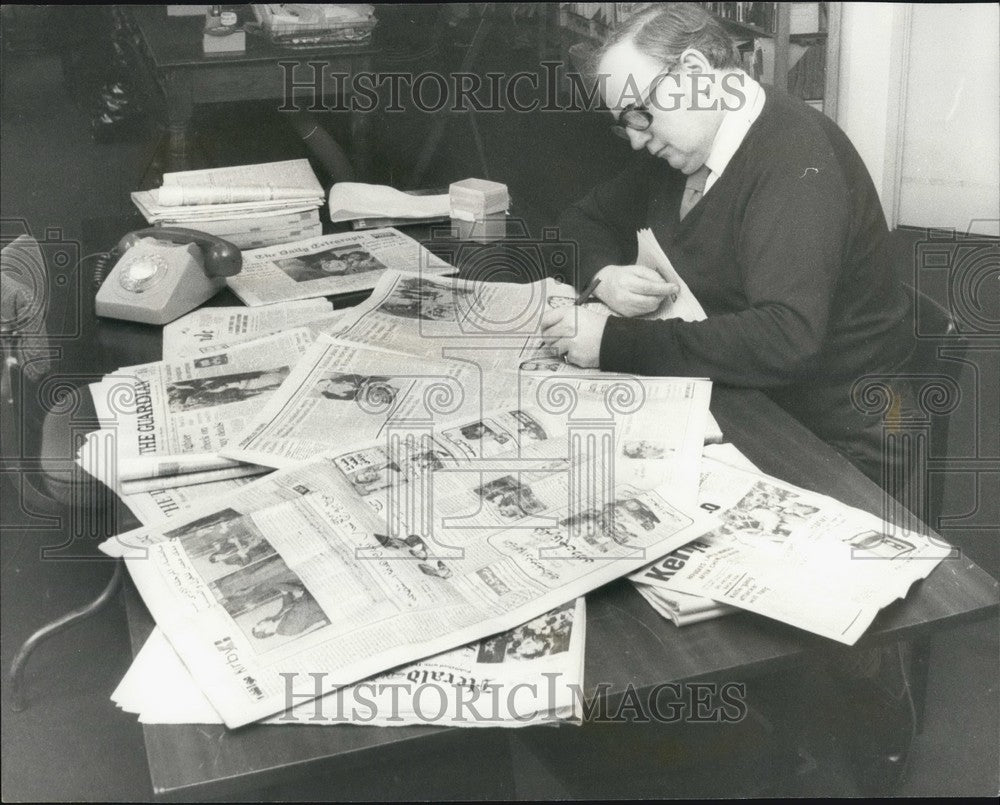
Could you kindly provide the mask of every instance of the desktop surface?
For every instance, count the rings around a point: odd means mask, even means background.
[[[588,594],[587,643],[584,690],[589,697],[603,684],[602,695],[614,700],[631,686],[643,693],[667,682],[745,679],[794,665],[806,657],[834,656],[871,645],[923,635],[961,622],[988,616],[998,609],[998,583],[967,558],[961,556],[945,560],[904,599],[884,609],[854,649],[751,613],[740,613],[679,628],[658,615],[624,579]],[[490,753],[499,729],[423,727],[384,728],[348,725],[325,726],[256,724],[230,731],[221,725],[145,725],[144,732],[154,793],[169,798],[225,796],[282,783],[302,775],[406,755],[425,765],[453,741]],[[878,515],[884,511],[884,492],[843,458],[759,391],[714,386],[711,408],[727,439],[765,472]],[[102,348],[91,353],[88,371],[98,376],[117,368],[160,359],[161,328],[94,317],[92,305],[82,309],[83,327]],[[129,623],[134,651],[139,649],[153,627],[152,619],[129,583]],[[129,226],[121,221],[90,221],[84,232],[94,252],[116,241]],[[226,290],[213,299],[211,304],[239,305],[238,301]],[[120,522],[122,530],[139,524]],[[456,796],[469,793],[456,787]],[[442,772],[444,786],[450,774]]]
[[[169,17],[163,5],[138,5],[127,7],[153,60],[158,68],[179,67],[196,67],[208,64],[223,64],[239,62],[270,61],[294,57],[349,53],[353,55],[375,53],[371,43],[322,45],[308,48],[289,48],[273,44],[264,33],[248,33],[246,39],[246,52],[205,55],[202,48],[202,33],[206,22],[203,16]]]

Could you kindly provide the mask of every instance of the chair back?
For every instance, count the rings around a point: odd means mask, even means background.
[[[29,235],[23,234],[0,250],[0,352],[3,356],[0,371],[0,466],[5,480],[13,484],[19,500],[26,508],[42,513],[52,512],[52,501],[40,490],[36,480],[42,429],[41,408],[33,405],[38,385],[55,364],[46,323],[49,306],[48,280],[44,260],[37,241]]]
[[[946,459],[953,450],[949,447],[949,429],[951,416],[960,399],[963,373],[961,360],[969,346],[969,340],[962,335],[952,312],[914,284],[911,270],[914,264],[912,244],[907,241],[908,232],[893,232],[891,255],[899,282],[911,299],[913,320],[913,347],[903,370],[912,384],[926,416],[927,439],[926,452],[917,450],[904,464],[919,475],[916,488],[910,487],[907,505],[929,525],[936,530],[943,511],[945,474],[933,470],[931,465]]]

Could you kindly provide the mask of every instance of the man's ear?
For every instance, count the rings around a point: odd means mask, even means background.
[[[693,48],[688,48],[683,51],[679,59],[679,63],[686,72],[697,73],[705,73],[714,71],[712,65],[702,52]]]

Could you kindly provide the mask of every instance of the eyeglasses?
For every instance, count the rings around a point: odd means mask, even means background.
[[[625,107],[618,116],[618,122],[611,125],[612,132],[617,136],[623,139],[629,139],[628,130],[643,131],[647,130],[652,122],[652,113],[648,110],[647,105],[661,82],[672,72],[673,68],[657,75],[650,84],[645,94],[645,99],[638,103],[632,103]]]

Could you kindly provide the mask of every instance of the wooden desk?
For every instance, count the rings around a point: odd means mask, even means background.
[[[154,793],[168,798],[221,797],[325,771],[364,776],[375,762],[412,763],[423,776],[439,775],[436,796],[511,796],[499,781],[490,789],[467,789],[469,779],[479,780],[489,761],[500,764],[505,738],[501,729],[329,727],[252,725],[233,731],[214,725],[154,725],[143,727]],[[608,697],[614,699],[631,684],[642,693],[661,683],[694,680],[743,680],[814,657],[831,656],[851,650],[825,639],[747,612],[678,629],[655,613],[626,581],[618,581],[588,595],[588,627],[585,687],[591,694],[599,683],[609,684]],[[766,472],[879,515],[884,493],[833,450],[759,392],[715,386],[711,408],[728,439]],[[966,621],[987,617],[998,610],[998,583],[965,557],[944,562],[902,600],[884,610],[858,645],[863,647],[925,634]],[[137,362],[159,359],[160,329],[109,321],[94,322],[91,312],[87,326],[105,347],[99,369],[107,372],[121,365],[127,353]],[[128,615],[134,648],[139,648],[154,624],[132,590]],[[106,231],[105,243],[113,243],[122,232]],[[224,293],[215,302],[234,304]]]
[[[310,62],[317,62],[316,74],[323,73],[322,96],[325,101],[339,90],[336,82],[330,76],[334,74],[347,75],[372,69],[373,48],[367,45],[310,48],[306,50],[278,47],[262,36],[248,34],[245,53],[205,55],[202,50],[204,19],[200,17],[168,17],[163,5],[126,6],[125,15],[135,32],[134,43],[144,56],[165,96],[168,123],[170,168],[175,170],[189,167],[189,127],[195,105],[235,101],[283,99],[286,91],[286,73],[300,83],[314,80]],[[371,114],[350,112],[351,154],[359,178],[368,175],[370,162]],[[307,110],[313,101],[312,89],[300,87],[294,91],[300,109]],[[323,108],[336,108],[329,102]],[[282,67],[282,62],[296,65]]]

